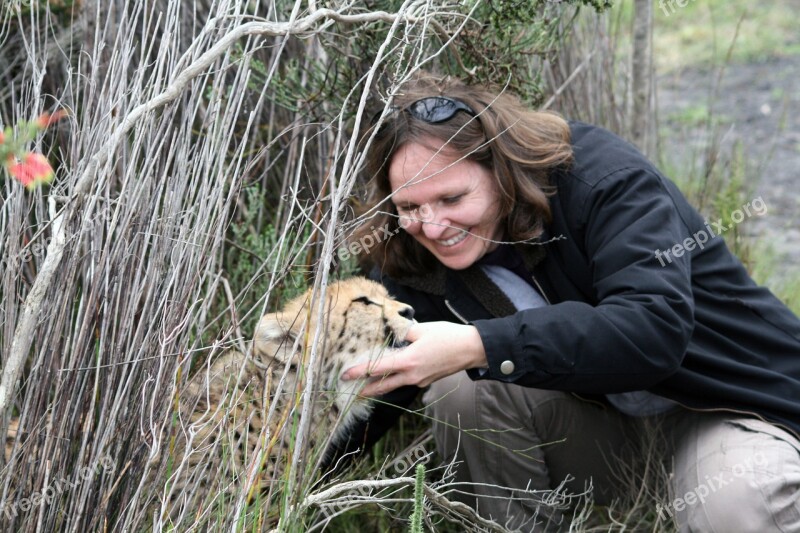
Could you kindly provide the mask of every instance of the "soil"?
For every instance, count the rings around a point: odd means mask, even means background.
[[[742,233],[772,247],[780,264],[778,271],[783,272],[786,267],[800,273],[800,56],[771,57],[761,62],[726,66],[723,72],[693,67],[659,77],[658,100],[660,123],[670,131],[669,142],[662,146],[662,152],[678,158],[697,157],[710,135],[698,133],[703,127],[690,123],[692,114],[711,100],[713,116],[721,117],[723,137],[722,148],[726,153],[737,140],[742,141],[750,170],[747,175],[758,180],[753,185],[753,199],[762,197],[767,206],[767,213],[760,217],[749,217]]]

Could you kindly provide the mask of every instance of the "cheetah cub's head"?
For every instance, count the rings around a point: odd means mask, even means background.
[[[322,328],[319,356],[322,360],[316,381],[323,390],[335,393],[335,402],[341,413],[347,411],[351,419],[367,417],[369,410],[368,403],[356,400],[357,393],[365,383],[356,381],[346,382],[339,379],[343,370],[368,360],[376,360],[387,351],[403,346],[408,329],[415,321],[413,308],[391,298],[385,288],[380,284],[360,276],[330,284],[320,320],[318,300],[311,301],[311,290],[288,303],[282,311],[265,315],[257,325],[253,346],[254,358],[267,365],[277,363],[298,367],[302,364],[304,336],[310,323],[309,340],[313,339],[317,325]]]

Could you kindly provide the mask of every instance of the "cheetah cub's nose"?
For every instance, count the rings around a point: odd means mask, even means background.
[[[408,306],[399,311],[399,315],[404,318],[408,320],[413,320],[415,312],[413,308],[413,307]]]

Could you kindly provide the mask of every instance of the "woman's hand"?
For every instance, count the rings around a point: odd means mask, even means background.
[[[487,366],[486,356],[480,335],[474,326],[457,324],[448,322],[430,322],[413,325],[404,339],[412,343],[408,346],[385,354],[376,361],[359,365],[346,370],[342,376],[344,380],[363,379],[371,379],[361,392],[362,396],[378,396],[405,385],[427,386],[437,380],[462,370]]]

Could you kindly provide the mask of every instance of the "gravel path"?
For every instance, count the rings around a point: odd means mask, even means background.
[[[797,268],[800,264],[800,57],[776,57],[762,62],[729,66],[724,70],[713,103],[713,112],[723,120],[723,150],[729,150],[735,140],[742,140],[752,170],[749,176],[758,177],[753,198],[762,197],[769,209],[764,217],[752,217],[748,222],[747,233],[760,241],[767,239],[781,259],[781,266]],[[667,153],[681,159],[700,152],[707,136],[699,134],[697,125],[688,125],[686,118],[708,103],[712,88],[717,82],[720,72],[689,68],[660,77],[658,88],[660,122],[673,132],[688,131],[688,136],[670,135],[671,143],[663,147]]]

